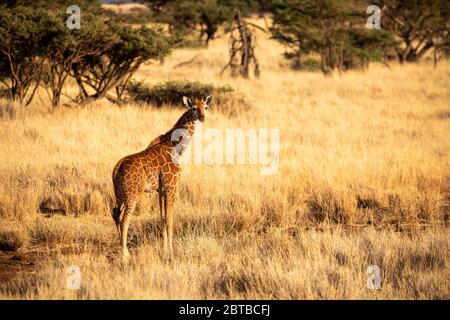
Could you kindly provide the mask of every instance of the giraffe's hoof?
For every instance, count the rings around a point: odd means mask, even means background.
[[[171,250],[170,249],[166,251],[165,250],[164,256],[166,261],[168,262],[172,262],[173,260],[173,254]]]
[[[122,254],[122,263],[126,265],[128,263],[129,259],[129,253],[128,251],[124,251]]]

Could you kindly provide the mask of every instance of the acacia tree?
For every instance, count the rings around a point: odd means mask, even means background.
[[[53,107],[58,106],[65,83],[71,72],[74,65],[86,57],[100,54],[104,48],[109,46],[113,38],[102,19],[91,13],[87,12],[83,14],[83,28],[71,30],[65,27],[64,21],[66,17],[62,15],[51,16],[53,23],[48,30],[51,34],[51,38],[44,53],[46,61],[43,79],[45,86],[49,91],[49,96]]]
[[[141,64],[152,59],[158,59],[168,54],[171,44],[161,32],[147,28],[134,29],[107,19],[101,12],[99,4],[94,1],[86,0],[79,1],[83,11],[81,28],[72,30],[66,27],[66,9],[69,2],[65,0],[59,0],[54,3],[56,10],[51,10],[47,1],[38,0],[29,6],[23,5],[21,0],[10,0],[7,5],[1,6],[0,15],[0,79],[6,86],[8,94],[10,99],[16,99],[23,103],[30,103],[39,85],[45,88],[53,107],[59,106],[67,79],[74,77],[80,89],[77,101],[91,101],[105,96],[109,90],[115,89],[119,100],[122,96],[127,82]],[[36,4],[44,6],[36,9]]]
[[[154,20],[168,24],[171,32],[177,39],[180,43],[188,36],[194,32],[198,32],[200,40],[207,44],[215,37],[220,26],[227,22],[231,23],[233,19],[235,9],[239,9],[244,16],[249,13],[258,11],[259,6],[258,1],[252,0],[180,0],[147,0],[146,2],[150,7],[154,13]]]
[[[50,3],[40,0],[31,3],[19,0],[9,0],[0,9],[0,78],[8,89],[10,98],[28,105],[32,100],[37,89],[41,85],[47,89],[52,106],[59,105],[63,88],[73,64],[86,55],[99,52],[99,48],[107,44],[108,40],[105,36],[102,19],[97,17],[96,10],[101,7],[93,1],[83,0],[79,2],[85,10],[83,14],[83,28],[76,30],[69,30],[66,26],[67,15],[65,14],[69,1],[61,0]]]
[[[159,13],[155,14],[156,20],[168,24],[171,34],[181,43],[188,36],[194,32],[198,32],[199,36],[199,40],[207,44],[214,38],[219,26],[229,19],[232,9],[222,1],[214,0],[192,0],[188,1],[178,0],[169,0],[164,2],[156,1],[159,5],[153,8]]]
[[[391,31],[402,41],[403,45],[396,48],[397,55],[400,62],[413,62],[418,60],[432,49],[441,49],[446,50],[448,47],[448,40],[450,27],[449,14],[449,5],[447,1],[427,0],[375,0],[372,2],[382,8],[381,15],[381,20],[382,28]]]
[[[343,70],[366,67],[369,61],[382,59],[384,52],[396,44],[390,33],[382,30],[369,30],[364,27],[365,10],[352,2],[341,0],[274,0],[270,8],[273,13],[273,23],[270,29],[273,38],[289,46],[294,51],[289,55],[296,57],[301,64],[303,59],[310,54],[318,54],[320,58],[320,67],[326,75],[336,69]]]
[[[18,101],[22,104],[29,105],[39,84],[44,62],[41,55],[47,43],[48,39],[47,29],[50,24],[45,14],[42,10],[35,10],[25,7],[20,7],[15,10],[5,6],[0,6],[0,80],[6,86],[9,98]]]
[[[77,62],[72,65],[72,74],[79,86],[80,90],[78,101],[90,101],[104,97],[110,98],[116,101],[121,99],[125,88],[129,80],[139,67],[143,63],[152,59],[159,59],[167,55],[170,50],[170,40],[156,31],[145,27],[133,29],[110,21],[106,23],[110,40],[107,45],[99,47],[99,52],[95,54],[90,54],[85,56]],[[117,100],[106,95],[110,89],[116,89]]]

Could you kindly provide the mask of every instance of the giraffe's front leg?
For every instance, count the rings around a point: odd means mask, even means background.
[[[129,216],[126,214],[121,222],[120,226],[121,232],[121,243],[122,257],[122,261],[127,264],[129,257],[129,253],[127,247],[127,236],[129,220]]]
[[[162,190],[158,190],[159,205],[160,209],[161,223],[161,230],[163,241],[163,248],[164,252],[167,252],[167,226],[165,214],[165,210],[163,207],[163,200],[164,202],[164,207],[166,207],[166,199],[164,194]]]
[[[173,236],[173,231],[174,209],[174,204],[175,200],[176,188],[175,187],[171,187],[166,189],[165,196],[165,216],[167,232],[168,248],[169,258],[173,257],[172,256],[173,250],[172,242]]]

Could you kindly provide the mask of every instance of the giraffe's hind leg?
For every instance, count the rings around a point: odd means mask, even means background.
[[[136,204],[137,203],[130,203],[125,205],[123,216],[119,223],[119,230],[121,243],[122,253],[122,259],[125,264],[128,260],[129,256],[129,254],[127,246],[127,238],[129,223],[132,214],[135,208]]]
[[[114,221],[119,235],[119,240],[121,237],[120,222],[123,218],[125,209],[125,204],[123,203],[113,208],[112,215]]]

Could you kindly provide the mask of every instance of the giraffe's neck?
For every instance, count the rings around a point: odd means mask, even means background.
[[[187,147],[195,132],[195,128],[199,125],[200,121],[196,119],[194,114],[193,114],[192,110],[189,110],[184,113],[172,128],[164,134],[153,140],[149,146],[150,147],[154,145],[163,143],[168,146],[174,148],[178,145],[177,151],[179,151],[180,156]],[[180,144],[181,142],[182,146]]]
[[[171,148],[180,156],[182,155],[189,145],[190,142],[193,137],[196,127],[200,121],[196,119],[190,115],[188,110],[177,122],[172,129],[165,134],[168,136],[168,143]]]

